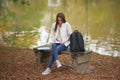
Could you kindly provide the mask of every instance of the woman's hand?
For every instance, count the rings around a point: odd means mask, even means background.
[[[60,44],[64,44],[61,40]]]

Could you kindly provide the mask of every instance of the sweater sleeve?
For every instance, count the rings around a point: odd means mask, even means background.
[[[66,43],[69,39],[72,32],[72,30],[71,25],[67,22],[66,24],[67,28],[66,26],[67,31],[66,29],[67,33],[67,37],[64,39],[63,43]]]

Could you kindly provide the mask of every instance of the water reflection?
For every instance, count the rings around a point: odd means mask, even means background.
[[[48,0],[48,6],[56,7],[60,5],[60,0]]]
[[[40,38],[37,42],[37,46],[45,45],[47,42],[49,34],[46,29],[46,26],[41,26],[39,30],[40,36]]]
[[[91,36],[87,36],[87,35],[85,35],[84,40],[85,40],[85,48],[86,50],[90,50],[94,52],[96,52],[102,55],[108,55],[108,56],[113,56],[114,57],[120,56],[120,54],[119,54],[119,50],[118,50],[119,48],[118,49],[116,45],[112,44],[112,41],[114,41],[114,39],[113,38],[107,38],[108,41],[99,41],[99,38],[98,39],[91,39]],[[113,40],[111,41],[111,40]],[[109,42],[110,41],[110,42]],[[111,43],[110,42],[111,42]]]

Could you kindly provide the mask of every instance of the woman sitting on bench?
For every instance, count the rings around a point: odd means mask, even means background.
[[[50,73],[51,72],[51,68],[55,60],[58,69],[60,67],[62,66],[59,60],[58,59],[58,54],[59,52],[67,50],[68,46],[70,43],[69,38],[72,32],[71,26],[67,21],[66,23],[65,17],[63,13],[58,13],[56,17],[56,22],[53,23],[51,27],[50,41],[52,44],[52,51],[50,61],[47,68],[43,73],[42,71],[42,75],[46,75]]]

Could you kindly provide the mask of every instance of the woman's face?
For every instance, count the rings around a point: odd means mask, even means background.
[[[59,17],[58,16],[58,20],[57,20],[59,25],[61,25],[63,23],[61,18]]]

